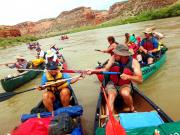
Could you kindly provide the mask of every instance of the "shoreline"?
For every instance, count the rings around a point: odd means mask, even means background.
[[[40,39],[48,38],[50,37],[59,36],[64,34],[68,34],[80,32],[90,30],[103,28],[115,26],[121,25],[134,23],[147,21],[160,19],[176,17],[180,16],[180,3],[176,3],[176,4],[166,7],[158,9],[153,10],[145,11],[141,13],[136,16],[132,16],[124,19],[121,19],[120,16],[112,19],[101,24],[94,26],[83,26],[79,28],[72,29],[65,32],[59,31],[60,32],[50,33],[46,33],[46,35],[40,36],[25,36],[25,35],[20,37],[2,38],[0,38],[0,49],[4,49],[15,46],[21,45],[22,43],[26,43],[30,42],[37,41]]]

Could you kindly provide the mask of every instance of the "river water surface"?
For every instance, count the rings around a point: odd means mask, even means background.
[[[150,26],[155,25],[158,31],[163,33],[167,36],[163,41],[164,43],[169,49],[167,53],[167,61],[161,68],[161,69],[142,84],[138,86],[142,91],[169,115],[174,121],[180,120],[180,60],[180,17],[176,17],[174,18],[170,18],[158,20],[123,25],[112,27],[93,30],[71,34],[67,35],[70,37],[69,40],[60,41],[58,36],[45,39],[39,40],[43,50],[47,50],[51,44],[56,44],[57,47],[64,47],[62,52],[68,64],[69,69],[93,69],[97,64],[97,60],[102,62],[110,56],[108,55],[93,51],[96,49],[104,49],[108,47],[106,37],[112,35],[116,37],[117,42],[124,43],[124,36],[125,32],[134,33],[137,35],[143,36],[142,32],[146,27]],[[32,91],[16,95],[9,99],[0,103],[0,135],[4,135],[10,132],[16,125],[20,123],[20,118],[21,114],[25,113],[29,113],[30,109],[38,103],[41,99],[42,92],[37,91]],[[98,96],[99,88],[98,82],[95,75],[88,76],[84,79],[72,85],[72,86],[80,104],[84,107],[83,124],[86,134],[92,135],[94,118],[97,101]],[[0,50],[0,63],[10,62],[15,60],[15,56],[21,54],[29,60],[35,59],[35,52],[31,51],[27,49],[26,45],[22,45],[2,50]],[[16,91],[22,91],[36,86],[40,84],[40,76],[29,83],[24,85]],[[17,71],[1,66],[0,73],[0,78],[2,78],[9,74],[15,74]],[[3,88],[0,85],[0,93],[4,92]]]

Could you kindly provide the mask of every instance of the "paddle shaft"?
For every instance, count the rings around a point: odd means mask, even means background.
[[[10,98],[13,96],[17,95],[18,94],[24,93],[29,91],[34,90],[37,88],[35,87],[24,91],[18,92],[10,92],[0,93],[0,102],[1,102]],[[54,84],[66,81],[76,78],[80,77],[78,76],[80,75],[72,77],[71,78],[63,79],[59,81],[49,84],[43,85],[40,87],[47,87]]]
[[[111,123],[113,127],[114,134],[117,135],[118,135],[116,132],[115,127],[114,121],[115,122],[114,120],[112,111],[110,105],[108,101],[107,96],[105,92],[105,89],[102,84],[101,88],[103,92],[106,102],[108,109]]]
[[[15,64],[15,62],[9,62],[11,63],[6,63],[0,64],[0,66],[11,64]]]
[[[107,74],[118,75],[122,74],[120,72],[116,72],[102,71],[92,71],[92,74]],[[63,73],[83,73],[89,71],[87,70],[62,70]],[[19,69],[17,70],[28,71],[35,71],[40,72],[44,72],[47,70],[33,69]]]

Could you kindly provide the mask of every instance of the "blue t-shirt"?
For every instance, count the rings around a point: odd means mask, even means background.
[[[152,37],[150,40],[152,43],[154,47],[154,48],[158,48],[158,40],[156,38]],[[147,39],[146,38],[142,40],[140,46],[144,46],[145,43]]]
[[[46,74],[47,73],[43,73],[43,75],[41,81],[41,85],[45,85],[47,81]],[[71,78],[71,76],[67,73],[62,73],[62,78],[65,79]],[[70,84],[71,80],[69,80],[67,81],[68,85]]]

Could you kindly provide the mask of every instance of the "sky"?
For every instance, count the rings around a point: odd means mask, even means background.
[[[0,0],[1,5],[0,10],[0,25],[15,25],[15,24],[27,21],[37,21],[41,19],[57,17],[62,11],[67,11],[81,6],[90,7],[93,9],[100,10],[108,10],[110,6],[116,2],[125,1],[123,0]]]

